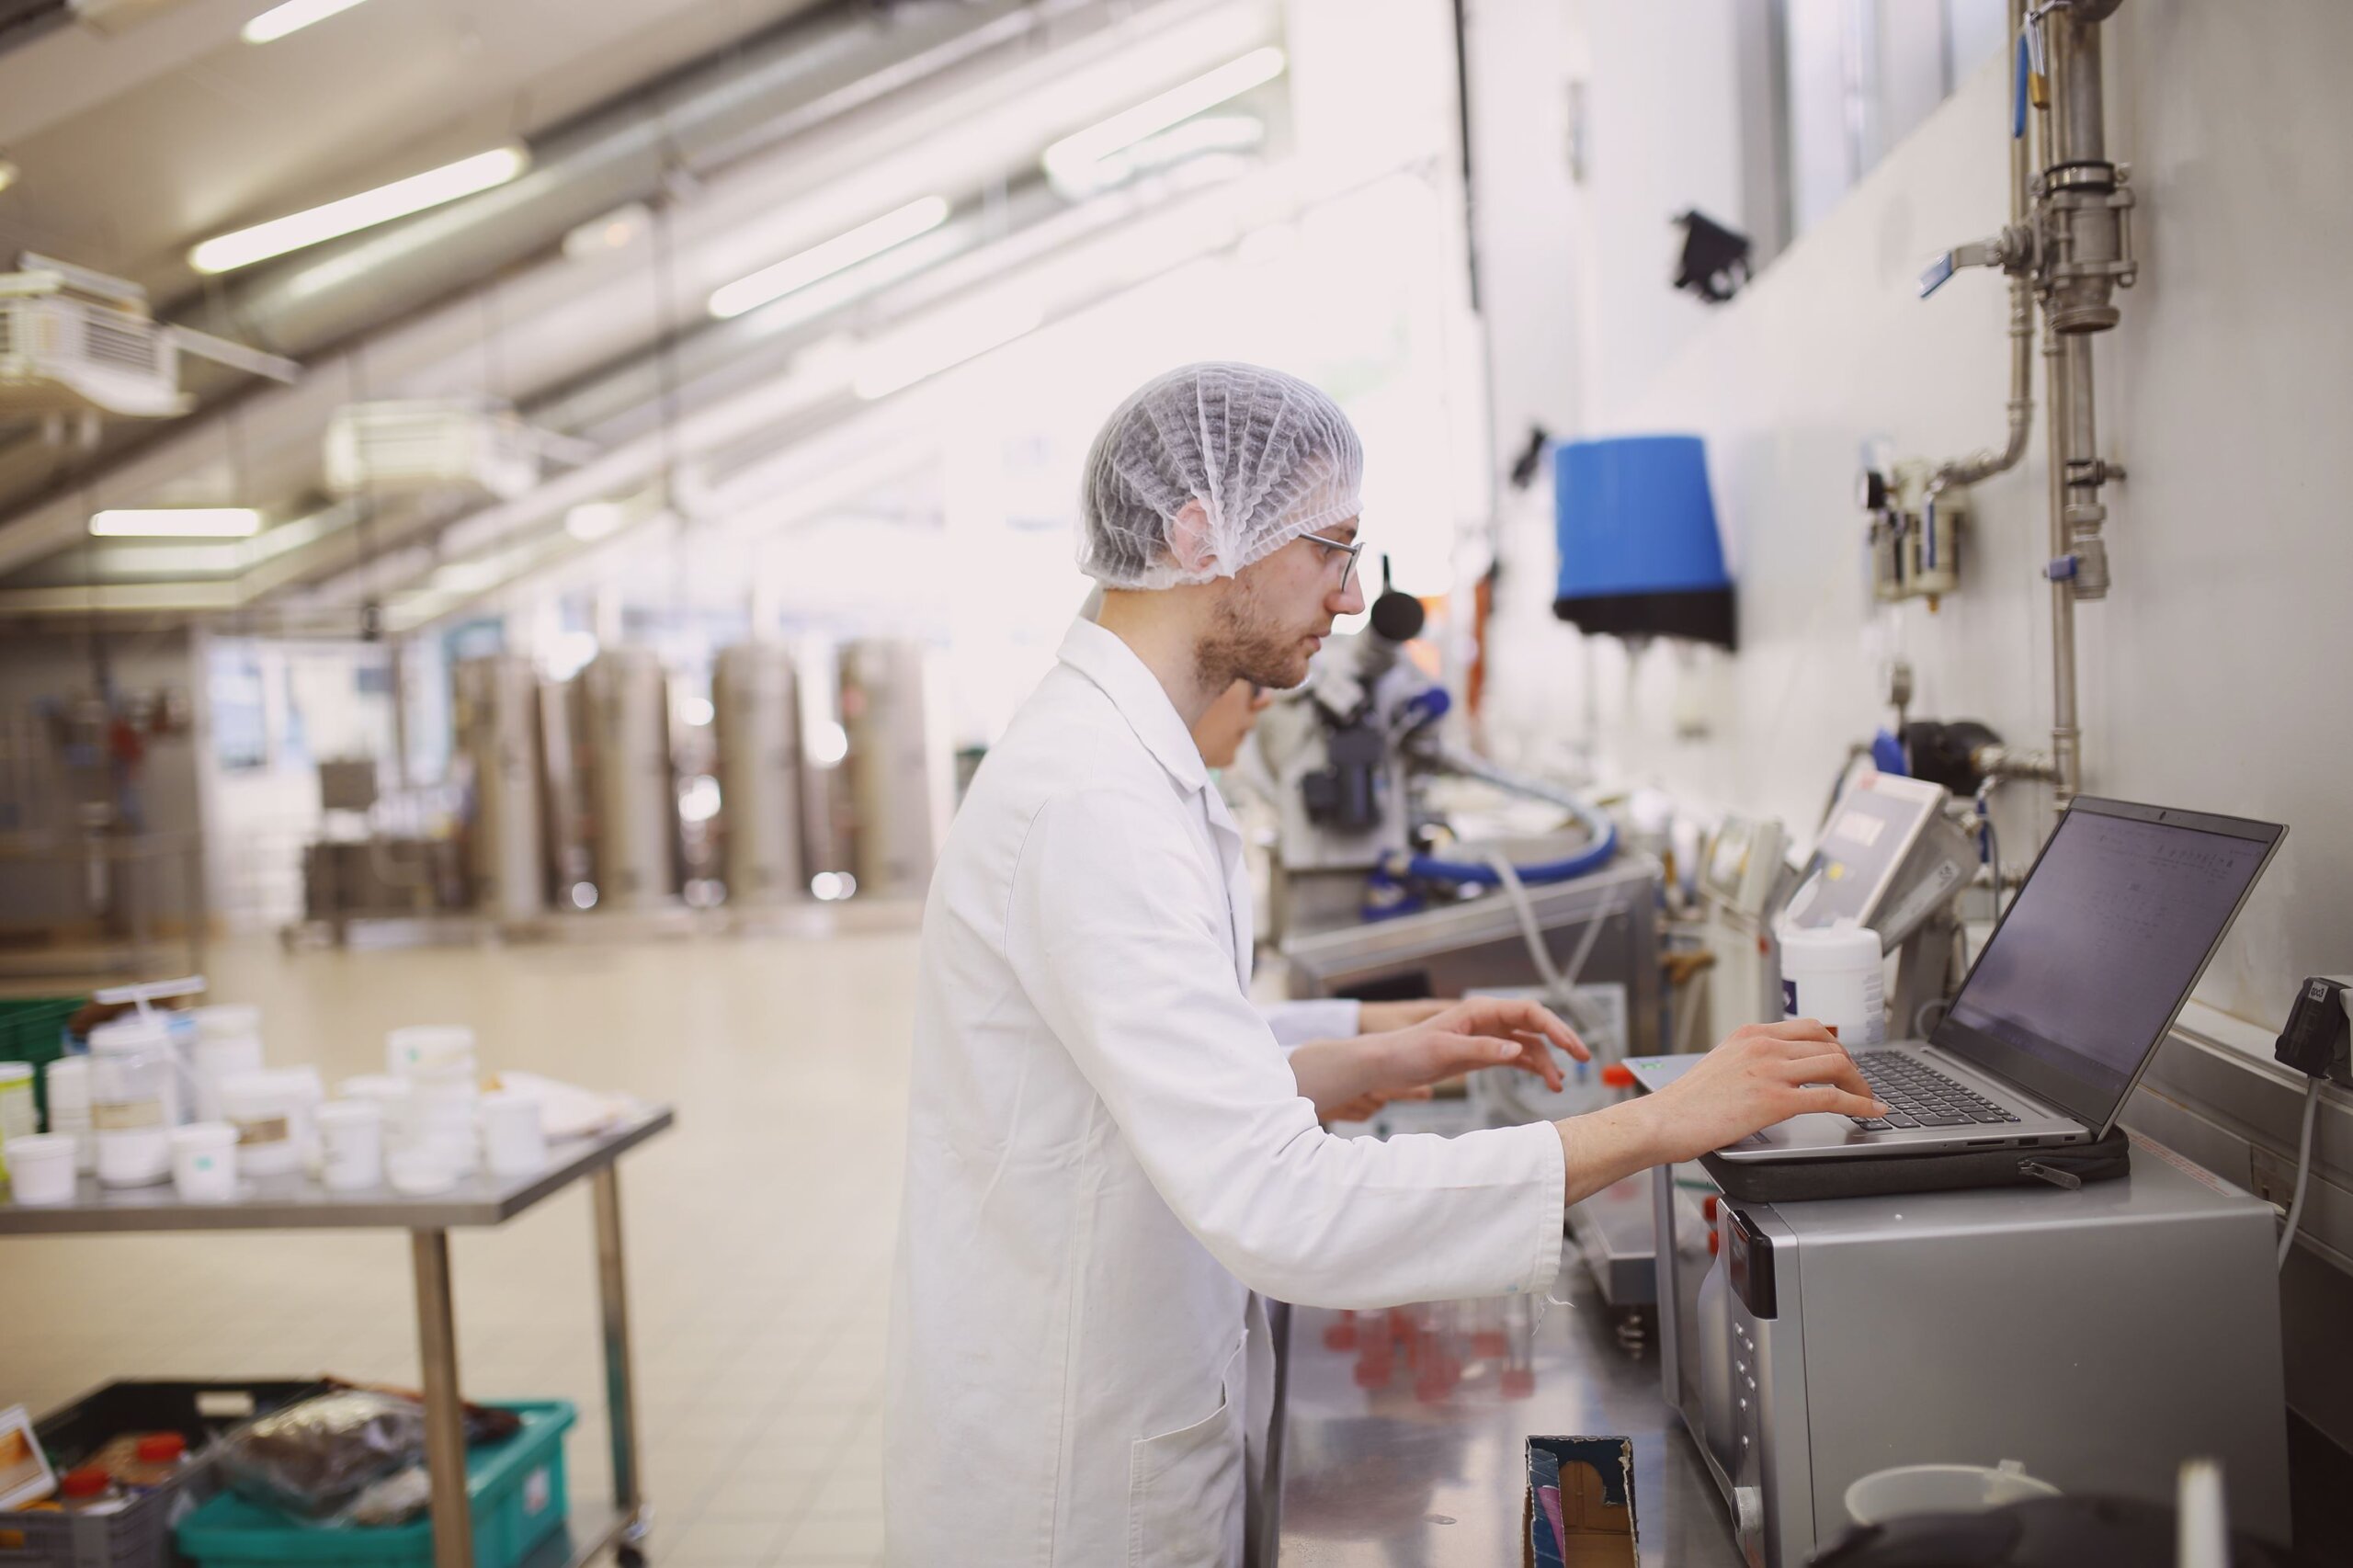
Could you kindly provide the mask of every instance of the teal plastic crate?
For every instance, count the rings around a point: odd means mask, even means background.
[[[71,1050],[67,1026],[73,1017],[86,1003],[86,997],[0,998],[0,1062],[21,1062],[35,1065],[36,1108],[44,1127],[48,1114],[46,1068]]]
[[[229,1493],[204,1505],[178,1527],[176,1538],[181,1554],[204,1568],[430,1568],[433,1560],[431,1525],[426,1517],[395,1527],[322,1525],[297,1520]],[[564,1527],[570,1511],[563,1438],[576,1418],[570,1402],[505,1403],[523,1418],[523,1430],[504,1442],[470,1450],[468,1463],[476,1568],[512,1568]]]

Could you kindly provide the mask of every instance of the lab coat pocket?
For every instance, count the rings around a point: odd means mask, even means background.
[[[1238,1345],[1222,1372],[1217,1409],[1202,1420],[1166,1434],[1137,1439],[1131,1445],[1129,1568],[1235,1568],[1240,1560],[1245,1494],[1245,1444],[1234,1378],[1245,1348]]]

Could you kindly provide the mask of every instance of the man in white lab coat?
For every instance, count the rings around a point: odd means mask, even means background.
[[[1742,1030],[1665,1093],[1563,1121],[1440,1138],[1345,1139],[1323,1131],[1318,1112],[1483,1066],[1513,1062],[1557,1081],[1549,1046],[1584,1054],[1563,1024],[1532,1003],[1465,1003],[1408,1029],[1284,1049],[1245,994],[1254,944],[1241,843],[1188,729],[1233,679],[1296,686],[1334,619],[1362,608],[1354,575],[1360,451],[1337,406],[1303,381],[1250,366],[1188,366],[1149,383],[1113,414],[1088,456],[1080,563],[1107,588],[1099,620],[1074,623],[1051,670],[978,772],[943,849],[924,916],[905,1184],[886,1400],[886,1560],[898,1567],[1236,1568],[1271,1405],[1271,1358],[1258,1296],[1356,1309],[1544,1290],[1560,1262],[1564,1206],[1646,1165],[1698,1155],[1802,1110],[1878,1114],[1859,1074],[1826,1030],[1807,1022]]]

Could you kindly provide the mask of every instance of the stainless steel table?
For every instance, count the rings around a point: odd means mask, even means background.
[[[614,1488],[614,1512],[606,1519],[573,1522],[561,1542],[529,1560],[529,1568],[582,1566],[614,1547],[626,1565],[639,1563],[650,1513],[641,1490],[617,1166],[618,1157],[674,1125],[673,1112],[657,1107],[621,1127],[587,1138],[555,1142],[543,1170],[524,1177],[476,1175],[445,1193],[412,1199],[384,1189],[349,1194],[329,1192],[304,1176],[248,1179],[236,1202],[187,1204],[167,1186],[107,1191],[85,1176],[72,1203],[39,1208],[0,1202],[0,1236],[183,1231],[399,1229],[410,1232],[415,1284],[436,1568],[474,1568],[449,1250],[450,1229],[500,1225],[580,1178],[591,1183]]]
[[[1423,1386],[1400,1356],[1386,1388],[1359,1387],[1360,1347],[1331,1347],[1325,1340],[1343,1314],[1296,1308],[1288,1314],[1277,1465],[1279,1471],[1279,1568],[1487,1568],[1519,1562],[1525,1438],[1530,1435],[1617,1435],[1634,1441],[1637,1523],[1644,1568],[1742,1568],[1722,1499],[1698,1452],[1664,1398],[1655,1346],[1638,1355],[1620,1345],[1612,1314],[1580,1278],[1574,1308],[1549,1307],[1528,1344],[1525,1364],[1534,1385],[1520,1398],[1505,1397],[1506,1357],[1477,1355],[1476,1316],[1457,1324],[1461,1378],[1450,1389]]]

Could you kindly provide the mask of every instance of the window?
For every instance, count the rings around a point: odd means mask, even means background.
[[[1895,145],[1940,105],[1958,83],[2006,47],[2008,32],[2006,0],[1745,0],[1738,63],[1745,95],[1754,107],[1743,115],[1753,134],[1747,192],[1760,265],[1819,221]]]

